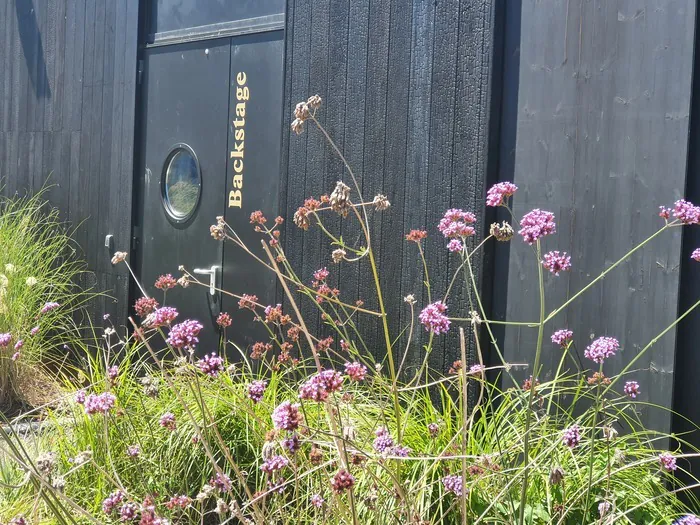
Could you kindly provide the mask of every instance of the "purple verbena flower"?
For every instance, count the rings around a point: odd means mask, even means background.
[[[302,415],[300,411],[300,405],[297,403],[293,404],[289,401],[284,401],[272,412],[272,420],[275,427],[280,430],[285,430],[292,431],[297,429],[302,421]]]
[[[209,484],[217,489],[222,492],[226,492],[231,490],[232,485],[230,477],[226,474],[221,472],[217,472],[214,477],[210,478]]]
[[[177,426],[176,420],[174,414],[170,412],[167,412],[161,416],[159,420],[159,425],[164,428],[171,431],[175,431]]]
[[[175,348],[182,349],[191,349],[199,342],[198,335],[204,326],[201,323],[195,320],[188,319],[172,327],[166,342]]]
[[[693,515],[686,515],[674,521],[672,525],[700,525],[700,517]]]
[[[683,223],[686,224],[696,224],[700,223],[700,207],[696,206],[692,203],[681,198],[674,203],[673,215]]]
[[[323,497],[319,494],[314,494],[311,498],[311,503],[314,507],[319,508],[323,507],[324,501]]]
[[[76,392],[75,397],[74,399],[76,403],[82,405],[85,403],[86,399],[86,394],[85,390],[80,390]]]
[[[139,456],[141,452],[140,446],[138,444],[134,444],[127,447],[126,455],[129,457],[134,458]]]
[[[359,362],[355,362],[351,363],[345,363],[345,372],[351,381],[360,382],[364,380],[366,376],[367,372],[367,368]]]
[[[325,401],[328,397],[330,393],[341,390],[343,381],[343,377],[341,373],[331,369],[327,369],[314,375],[299,387],[299,398],[314,401]]]
[[[475,234],[475,228],[470,225],[476,222],[476,217],[473,213],[464,211],[460,209],[448,209],[445,213],[438,226],[439,231],[447,238],[456,239],[462,239]]]
[[[556,233],[556,225],[554,221],[554,214],[548,211],[538,209],[534,209],[523,216],[520,222],[520,229],[518,233],[522,236],[525,242],[529,244],[533,244],[539,239],[547,235]]]
[[[677,468],[676,459],[670,452],[664,452],[659,455],[659,461],[662,468],[668,471],[675,471]]]
[[[196,364],[199,369],[203,373],[212,377],[217,377],[220,373],[224,371],[224,362],[223,358],[219,356],[215,353],[211,353],[210,355],[205,355],[202,359],[198,360]]]
[[[396,445],[393,439],[386,428],[387,427],[379,426],[375,432],[375,438],[373,443],[373,447],[375,451],[381,454],[386,454]]]
[[[121,508],[119,512],[120,517],[120,521],[132,521],[136,519],[137,511],[137,506],[133,503],[125,503]]]
[[[12,336],[11,333],[4,333],[0,334],[0,347],[6,347],[10,344],[12,340]]]
[[[480,364],[475,364],[471,366],[470,365],[469,371],[468,369],[467,375],[481,375],[485,370],[485,366]]]
[[[544,255],[544,260],[541,261],[543,266],[553,274],[558,276],[561,271],[566,271],[571,269],[571,258],[566,252],[550,251]]]
[[[567,347],[573,337],[573,331],[566,329],[560,329],[553,333],[551,337],[551,341],[555,344],[557,344],[562,347]]]
[[[20,339],[15,343],[14,347],[15,351],[18,351],[22,349],[24,345],[24,341],[21,339]]]
[[[434,422],[432,422],[427,425],[427,428],[429,432],[431,438],[433,438],[437,437],[440,431],[440,428],[438,424]]]
[[[624,393],[633,399],[636,398],[639,393],[639,383],[636,381],[627,381],[624,386]]]
[[[247,397],[255,403],[257,403],[261,401],[264,395],[267,385],[267,381],[261,380],[256,380],[247,385]]]
[[[118,366],[114,365],[107,369],[107,376],[109,380],[113,382],[117,378],[119,374],[119,370]]]
[[[507,182],[501,182],[494,185],[488,190],[486,200],[486,205],[495,207],[504,205],[508,197],[514,195],[518,188],[514,183],[505,181]]]
[[[33,336],[34,336],[39,333],[40,329],[40,326],[38,325],[34,327],[30,330],[30,335]]]
[[[59,307],[60,305],[59,303],[55,302],[46,302],[40,311],[40,315],[43,315]]]
[[[460,497],[463,495],[464,485],[464,481],[462,477],[463,476],[451,474],[443,477],[442,482],[444,487],[446,491]]]
[[[300,450],[301,446],[301,442],[297,434],[295,433],[281,441],[281,444],[289,453],[294,454]]]
[[[124,498],[124,494],[121,490],[117,490],[104,499],[102,505],[102,509],[104,513],[109,515],[114,511],[118,504],[122,502]]]
[[[464,246],[461,240],[457,239],[452,239],[448,242],[447,247],[448,251],[452,252],[453,253],[457,253],[462,251]]]
[[[289,460],[284,456],[280,455],[276,455],[269,458],[264,461],[260,468],[264,473],[270,474],[274,472],[279,471],[285,468],[290,464]]]
[[[169,325],[178,315],[177,309],[170,307],[162,307],[156,309],[146,317],[145,324],[148,326],[154,328]]]
[[[106,414],[106,413],[113,408],[116,402],[116,397],[112,394],[108,392],[105,392],[98,395],[94,394],[90,394],[85,398],[84,405],[85,414],[92,415],[98,413]]]
[[[617,339],[610,337],[600,337],[592,342],[586,349],[584,353],[585,357],[599,364],[602,364],[604,360],[615,355],[620,345]]]
[[[576,447],[579,443],[581,439],[580,428],[578,424],[574,424],[565,430],[562,439],[563,443],[567,446],[571,448]]]
[[[437,334],[446,333],[449,329],[451,323],[445,314],[447,307],[442,301],[437,301],[428,305],[420,312],[419,317],[420,322],[424,325],[426,331],[431,331]]]

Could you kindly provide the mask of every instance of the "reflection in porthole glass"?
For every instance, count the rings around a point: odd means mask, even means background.
[[[164,185],[164,203],[169,214],[177,220],[183,220],[192,214],[197,206],[201,189],[201,178],[196,158],[188,149],[178,148],[172,154],[165,170]]]

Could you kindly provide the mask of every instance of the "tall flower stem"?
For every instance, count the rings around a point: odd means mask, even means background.
[[[601,390],[603,364],[601,361],[599,368],[600,379],[599,380],[596,387],[596,395],[594,407],[593,424],[592,424],[590,444],[590,452],[588,468],[588,482],[586,490],[586,496],[585,500],[584,513],[582,517],[582,525],[585,523],[586,518],[585,509],[588,509],[590,497],[590,491],[592,483],[593,471],[593,466],[595,454],[596,425],[597,425],[600,408]]]
[[[538,327],[538,333],[534,364],[533,368],[525,422],[524,449],[524,462],[525,462],[519,512],[519,524],[523,525],[524,520],[527,491],[527,485],[529,474],[530,464],[529,460],[530,444],[530,428],[532,416],[532,409],[535,391],[536,379],[539,369],[540,364],[545,320],[545,302],[543,273],[541,261],[541,250],[540,239],[537,240],[536,248],[540,302],[540,321]]]

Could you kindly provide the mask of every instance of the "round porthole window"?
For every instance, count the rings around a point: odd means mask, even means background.
[[[190,147],[184,144],[179,144],[173,147],[166,160],[162,176],[162,194],[164,207],[169,217],[176,222],[186,222],[195,212],[201,196],[201,171],[196,155]]]

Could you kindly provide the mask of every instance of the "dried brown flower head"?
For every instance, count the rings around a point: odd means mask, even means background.
[[[225,238],[225,234],[224,229],[223,227],[217,224],[210,226],[210,233],[212,237],[216,240],[220,241],[224,239]]]
[[[515,232],[511,225],[505,221],[501,223],[495,223],[491,224],[490,229],[490,233],[497,241],[504,242],[510,241]]]
[[[346,255],[346,251],[340,248],[333,250],[332,255],[332,259],[335,264],[339,263],[344,259]]]
[[[387,197],[381,194],[377,194],[374,198],[372,202],[373,205],[377,211],[382,211],[387,209],[390,207],[390,203]]]
[[[309,210],[303,206],[298,208],[298,210],[294,213],[293,220],[296,226],[304,230],[308,230],[310,225],[310,221],[308,215]]]
[[[291,129],[295,134],[300,135],[303,131],[303,121],[299,119],[294,119],[291,125]]]
[[[115,265],[125,260],[127,256],[127,252],[126,252],[119,251],[115,252],[111,260],[111,265]]]
[[[565,476],[565,471],[559,466],[555,466],[550,472],[549,478],[550,484],[555,485],[560,484],[563,480]]]
[[[309,106],[307,102],[299,102],[295,107],[294,113],[294,117],[299,120],[304,121],[311,116],[310,115]]]
[[[350,209],[350,187],[345,184],[341,181],[338,181],[332,193],[331,193],[329,201],[332,209],[336,212],[344,217],[346,217]]]
[[[307,105],[312,109],[316,110],[317,109],[321,106],[322,101],[321,97],[317,94],[312,96],[307,100]]]

